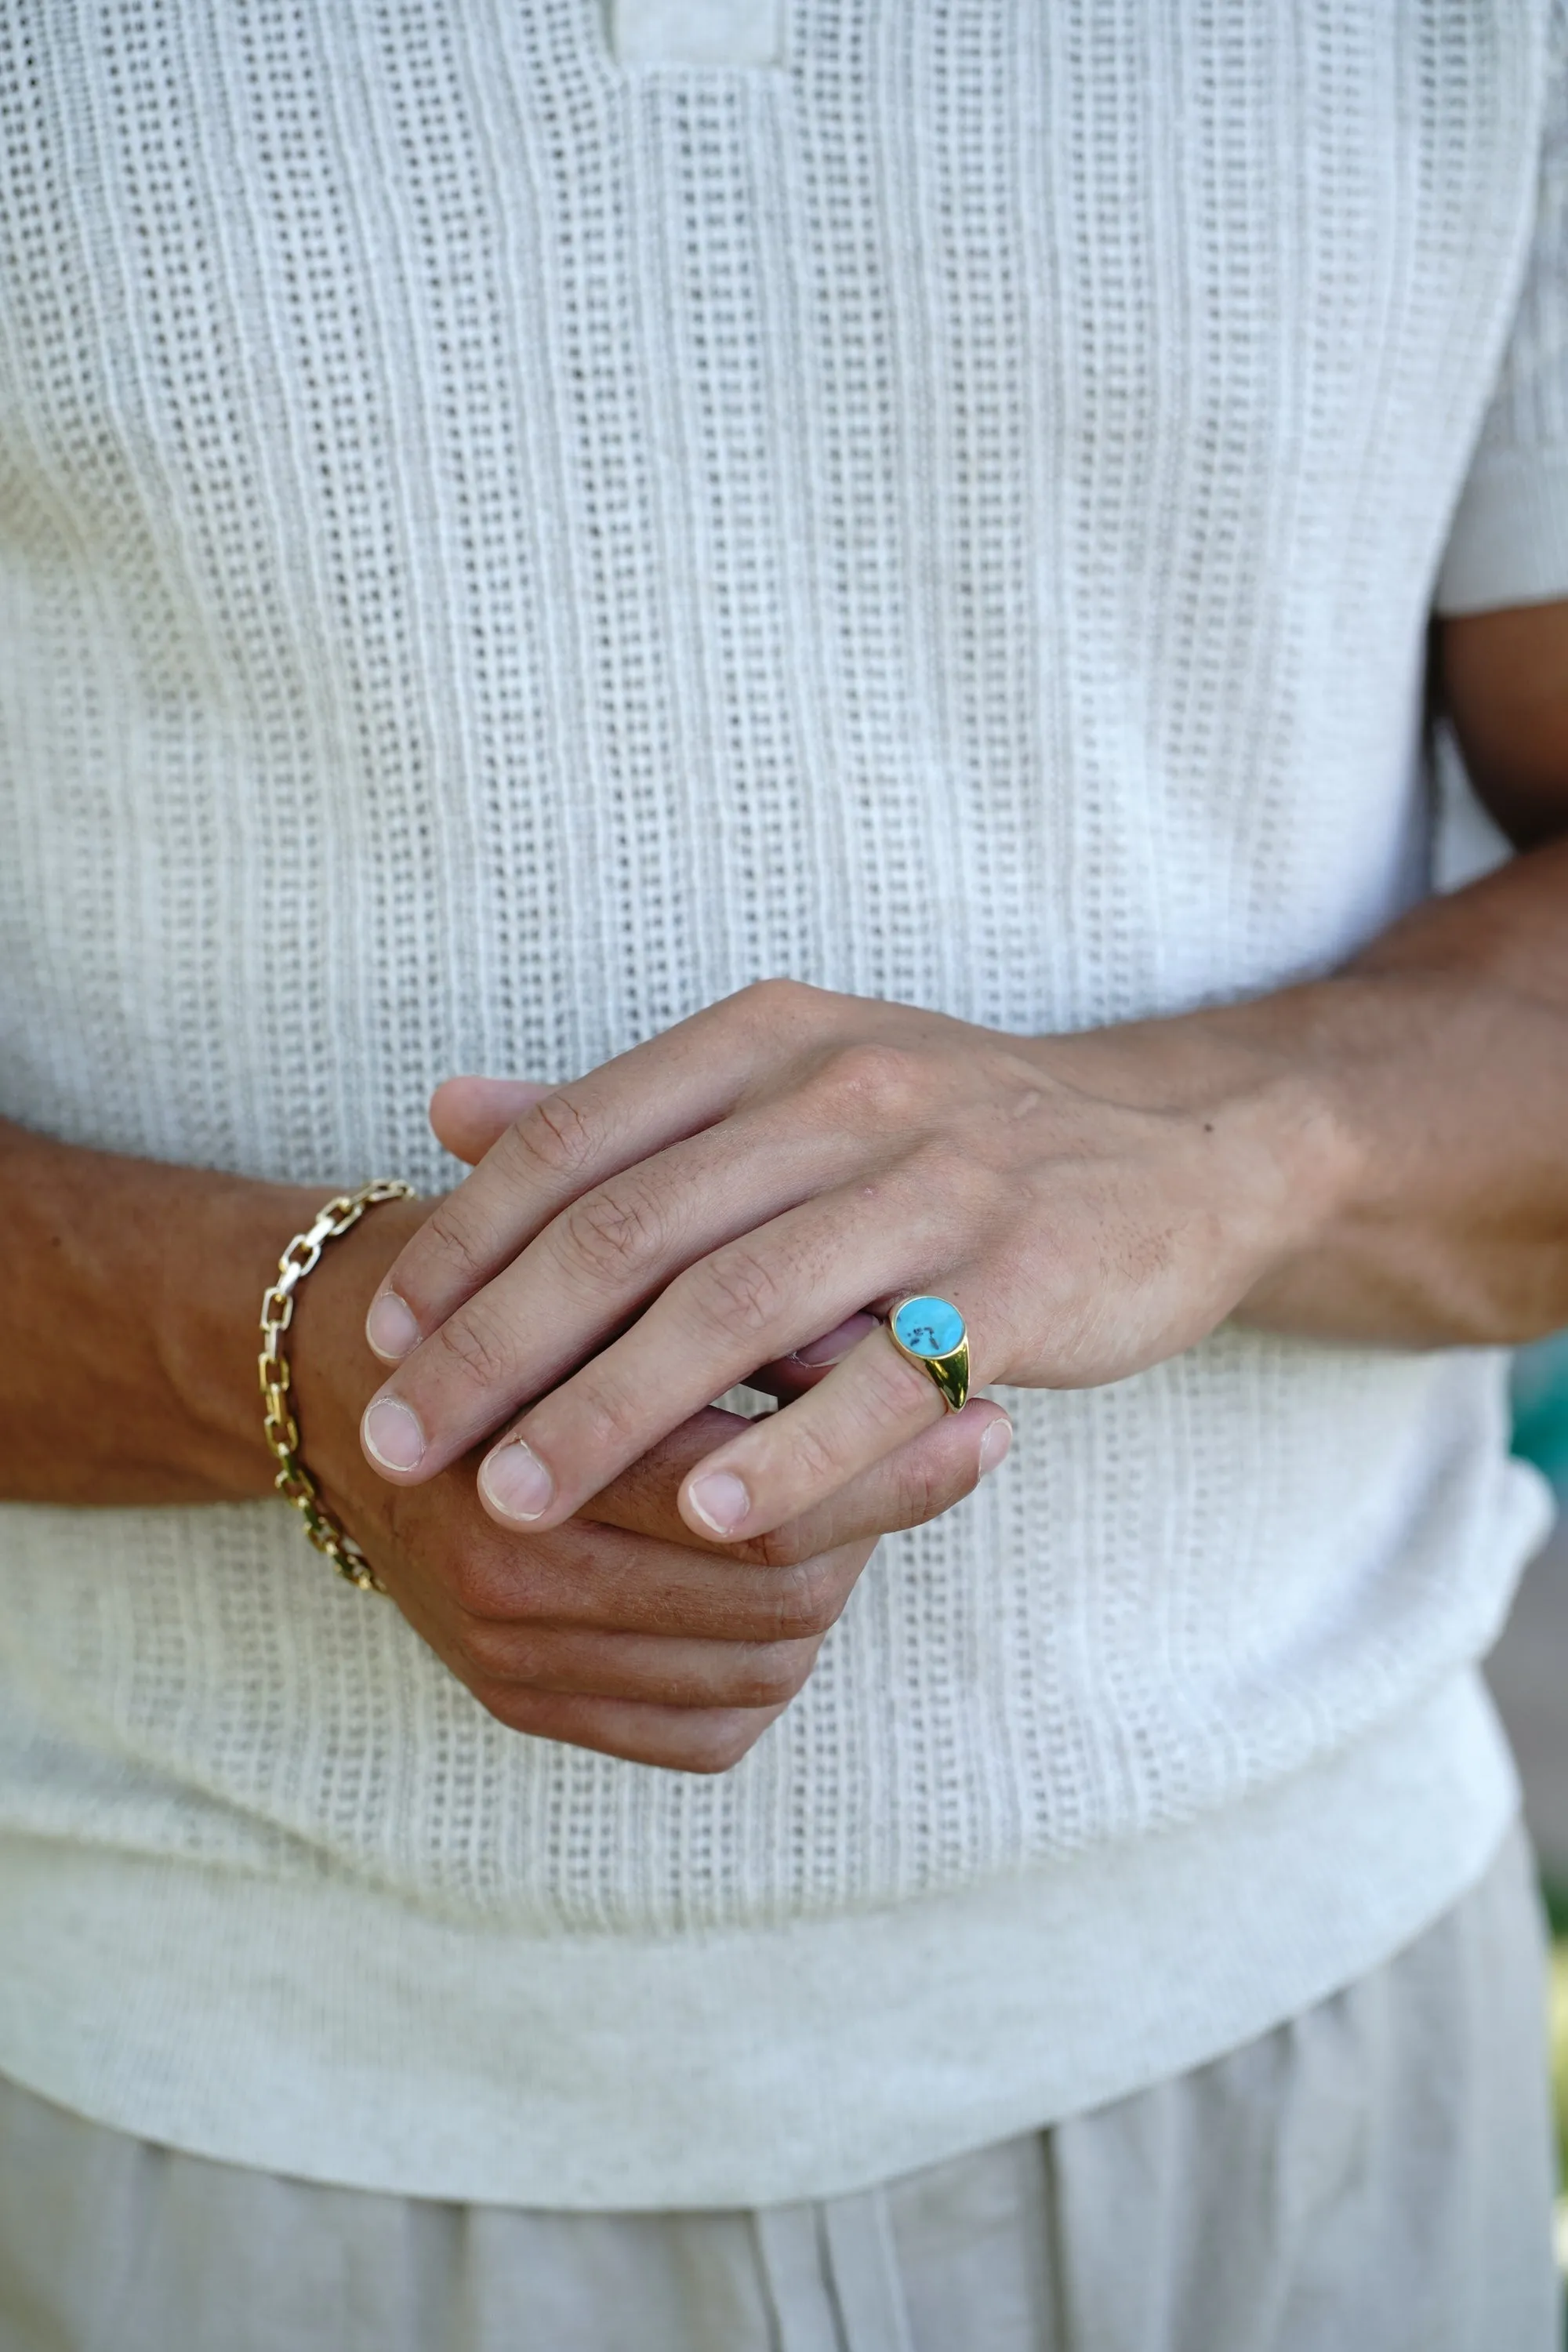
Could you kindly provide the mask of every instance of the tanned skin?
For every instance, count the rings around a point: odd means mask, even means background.
[[[1568,602],[1448,621],[1436,634],[1437,688],[1480,797],[1521,854],[1483,882],[1415,909],[1331,978],[1233,1007],[1065,1038],[1006,1039],[927,1014],[773,982],[700,1018],[747,1076],[743,1116],[727,1110],[685,1142],[701,1213],[684,1246],[658,1227],[660,1143],[605,1145],[606,1121],[635,1129],[641,1065],[560,1090],[462,1079],[441,1089],[432,1113],[445,1142],[485,1168],[445,1201],[383,1206],[330,1250],[300,1292],[291,1348],[307,1458],[389,1587],[395,1604],[484,1706],[513,1727],[659,1765],[713,1771],[735,1762],[798,1690],[879,1534],[948,1509],[1005,1450],[1006,1415],[990,1401],[935,1420],[922,1381],[861,1314],[843,1320],[827,1365],[785,1360],[834,1287],[812,1212],[836,1186],[876,1197],[878,1233],[897,1233],[911,1166],[940,1188],[943,1228],[971,1234],[976,1269],[1026,1306],[991,1313],[976,1378],[1059,1385],[1110,1378],[1188,1344],[1226,1315],[1317,1337],[1405,1346],[1521,1342],[1568,1322]],[[258,1299],[283,1245],[319,1209],[321,1189],[271,1185],[71,1148],[0,1121],[0,1278],[11,1328],[0,1360],[0,1497],[81,1507],[222,1502],[269,1492],[255,1375]],[[609,1395],[600,1323],[648,1298],[685,1300],[718,1365],[752,1344],[786,1410],[752,1426],[708,1408],[669,1427]],[[510,1353],[482,1302],[587,1270],[586,1344],[545,1383]],[[758,1229],[756,1137],[786,1110],[827,1173],[802,1177],[798,1262],[768,1260]],[[551,1499],[524,1525],[475,1484],[498,1433],[517,1424],[550,1471]],[[426,1434],[414,1468],[367,1460],[359,1423],[373,1396],[402,1402]],[[390,1287],[412,1305],[421,1345],[371,1353],[365,1316]],[[697,1498],[717,1468],[748,1498],[735,1540],[722,1540]]]

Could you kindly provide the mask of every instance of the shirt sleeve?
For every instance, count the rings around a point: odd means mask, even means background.
[[[1553,0],[1548,66],[1550,79],[1535,232],[1510,336],[1443,561],[1435,600],[1437,612],[1453,615],[1568,596],[1568,0]]]

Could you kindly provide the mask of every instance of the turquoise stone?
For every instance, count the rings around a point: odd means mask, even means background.
[[[901,1345],[921,1358],[930,1360],[948,1355],[961,1344],[966,1333],[963,1318],[952,1304],[939,1297],[925,1296],[905,1301],[893,1317],[893,1329]]]

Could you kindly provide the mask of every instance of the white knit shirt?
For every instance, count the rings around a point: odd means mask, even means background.
[[[331,1188],[380,1171],[450,1182],[424,1118],[432,1085],[461,1069],[565,1079],[762,974],[781,973],[1033,1034],[1237,997],[1334,965],[1426,887],[1431,835],[1417,714],[1435,586],[1452,610],[1568,593],[1568,6],[1563,0],[10,0],[0,31],[0,1110],[66,1139]],[[0,2069],[88,2115],[216,2156],[373,2187],[579,2207],[755,2201],[846,2189],[1113,2096],[1257,2033],[1395,1949],[1480,1872],[1516,1799],[1476,1672],[1545,1509],[1532,1476],[1509,1460],[1498,1359],[1321,1345],[1228,1328],[1171,1363],[1091,1393],[1013,1392],[1014,1455],[962,1508],[879,1548],[804,1694],[731,1774],[688,1779],[510,1733],[483,1712],[391,1607],[333,1580],[284,1506],[0,1513]]]

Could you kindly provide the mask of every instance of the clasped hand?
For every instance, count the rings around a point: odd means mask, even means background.
[[[370,1346],[395,1369],[364,1411],[362,1443],[382,1477],[405,1486],[431,1480],[479,1444],[479,1498],[499,1526],[539,1534],[614,1511],[615,1484],[687,1432],[670,1532],[711,1547],[791,1550],[812,1522],[860,1549],[847,1586],[883,1528],[910,1523],[911,1486],[942,1508],[1006,1451],[1006,1416],[984,1398],[950,1418],[931,1380],[894,1349],[878,1316],[911,1290],[951,1297],[968,1323],[974,1385],[1081,1386],[1119,1379],[1180,1350],[1210,1330],[1305,1238],[1317,1204],[1291,1168],[1301,1108],[1277,1072],[1220,1049],[1206,1061],[1177,1022],[1041,1041],[1016,1038],[923,1012],[776,982],[755,985],[560,1089],[453,1080],[433,1108],[438,1130],[480,1164],[431,1212],[387,1271],[366,1319]],[[782,1409],[750,1423],[700,1418],[716,1396],[747,1379],[773,1387]]]

